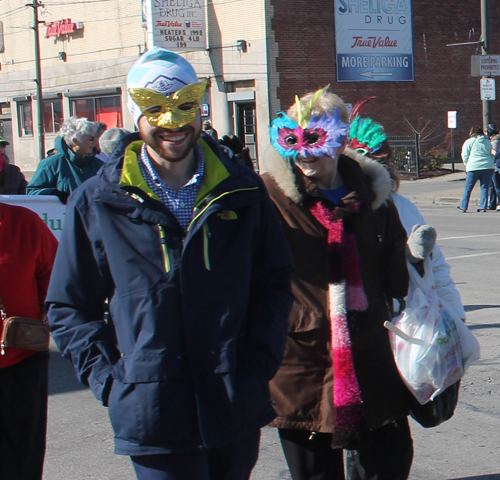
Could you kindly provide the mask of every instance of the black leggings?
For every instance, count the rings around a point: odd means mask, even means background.
[[[312,435],[310,431],[299,430],[279,429],[279,434],[282,446],[293,480],[359,480],[404,480],[408,478],[413,458],[413,444],[407,417],[371,432],[374,440],[370,446],[357,450],[350,450],[346,452],[345,477],[344,472],[343,449],[331,449],[332,435],[327,433],[316,433]]]
[[[328,433],[314,433],[303,430],[279,429],[279,434],[282,446],[293,480],[344,480],[343,453],[341,449],[331,449],[332,435]]]

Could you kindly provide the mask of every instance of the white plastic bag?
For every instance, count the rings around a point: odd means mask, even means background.
[[[477,340],[461,319],[453,317],[450,309],[444,300],[439,298],[435,290],[431,261],[428,257],[424,262],[425,274],[422,278],[413,266],[409,263],[410,285],[406,308],[402,314],[386,324],[388,328],[396,364],[405,383],[420,403],[425,404],[462,377],[473,360],[477,360],[480,355],[480,348]]]

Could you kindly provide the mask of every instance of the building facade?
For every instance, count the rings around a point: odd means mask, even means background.
[[[471,125],[483,125],[482,104],[480,94],[480,79],[471,75],[471,55],[481,55],[481,0],[446,2],[435,0],[316,0],[313,9],[307,0],[270,0],[275,13],[271,23],[279,53],[276,60],[276,69],[279,82],[277,95],[284,109],[293,102],[294,96],[330,84],[330,89],[350,105],[367,96],[376,96],[365,107],[362,114],[372,117],[383,125],[390,136],[413,135],[413,128],[426,137],[421,154],[434,147],[451,148],[447,117],[447,111],[457,111],[457,127],[453,132],[455,157],[459,159],[461,145],[467,138]],[[404,5],[411,5],[414,81],[337,82],[338,69],[336,53],[335,20],[341,10],[363,13],[361,23],[366,18],[367,29],[377,22],[387,22],[387,29],[377,32],[382,39],[391,38],[400,16],[406,15]],[[500,16],[500,2],[490,0],[485,2],[488,8],[489,30],[489,54],[500,54],[500,31],[497,27]],[[490,101],[491,120],[500,127],[500,110],[495,107],[497,101]],[[446,46],[461,43],[468,45]]]
[[[482,124],[479,78],[472,77],[470,71],[471,55],[480,54],[480,2],[426,0],[217,0],[153,0],[165,6],[165,21],[177,22],[182,16],[184,7],[196,1],[206,9],[207,49],[182,53],[194,66],[200,78],[209,78],[209,87],[203,101],[203,112],[221,136],[235,134],[249,147],[253,158],[257,161],[269,146],[268,125],[279,110],[288,108],[296,96],[328,85],[350,105],[367,96],[376,96],[363,111],[384,125],[389,135],[409,135],[413,129],[423,130],[427,137],[427,149],[441,144],[449,148],[448,111],[457,111],[457,127],[452,134],[458,151],[472,124]],[[0,134],[11,142],[9,154],[28,176],[36,170],[38,162],[39,129],[37,123],[38,109],[42,109],[45,150],[51,149],[63,119],[76,115],[133,130],[134,126],[127,109],[126,75],[130,67],[149,46],[143,0],[57,0],[38,7],[43,105],[37,99],[35,77],[34,7],[20,0],[1,0],[0,7]],[[339,81],[335,23],[341,12],[366,12],[365,21],[390,21],[390,14],[410,8],[413,77],[412,81]],[[498,2],[489,1],[490,24],[489,53],[500,52],[500,32],[495,27],[500,11]],[[448,43],[466,43],[471,45],[447,47]],[[494,122],[494,102],[490,102]]]
[[[85,1],[63,0],[38,7],[40,50],[43,106],[37,99],[35,77],[34,6],[25,6],[25,2],[18,0],[2,0],[0,15],[0,134],[12,143],[7,152],[28,176],[34,172],[40,160],[38,156],[39,129],[37,123],[38,108],[43,108],[44,151],[53,147],[57,133],[64,119],[75,115],[106,123],[108,127],[120,126],[133,131],[134,125],[127,108],[126,75],[131,66],[148,47],[143,0],[91,0]],[[266,7],[260,0],[210,1],[205,9],[209,33],[207,50],[183,53],[194,66],[200,78],[209,78],[209,87],[203,100],[205,117],[210,120],[221,136],[235,134],[249,147],[253,158],[257,159],[261,145],[265,146],[269,121],[269,101]],[[185,0],[167,0],[171,5],[178,4],[181,8],[170,9],[175,21]]]

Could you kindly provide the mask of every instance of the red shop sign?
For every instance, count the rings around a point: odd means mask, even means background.
[[[45,39],[53,36],[58,37],[76,32],[78,29],[78,23],[72,23],[70,18],[62,20],[53,22],[46,22],[45,25],[47,28]]]

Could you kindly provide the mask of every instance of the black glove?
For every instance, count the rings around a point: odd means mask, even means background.
[[[65,205],[66,205],[70,193],[65,191],[54,190],[53,193],[53,195],[57,196],[61,202],[62,203]]]

